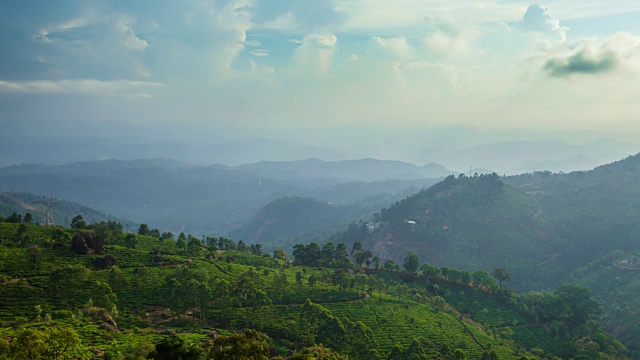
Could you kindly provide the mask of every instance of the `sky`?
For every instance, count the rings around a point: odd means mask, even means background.
[[[64,124],[69,128],[107,129],[109,125],[158,131],[168,137],[176,133],[202,138],[226,136],[289,137],[318,135],[318,144],[348,128],[347,138],[374,130],[434,128],[459,125],[484,129],[574,133],[587,131],[625,135],[640,133],[640,2],[623,0],[614,2],[589,0],[573,1],[551,0],[541,4],[502,0],[461,1],[409,0],[328,0],[122,1],[12,1],[0,1],[0,123]]]

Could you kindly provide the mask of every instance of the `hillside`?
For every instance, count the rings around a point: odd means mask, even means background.
[[[494,174],[474,177],[450,177],[440,183],[407,198],[380,212],[380,220],[389,224],[389,228],[349,240],[366,242],[383,258],[398,259],[408,249],[413,249],[432,263],[469,269],[489,269],[495,266],[506,266],[513,270],[515,287],[526,289],[548,288],[566,279],[573,270],[616,250],[628,252],[638,250],[636,239],[640,234],[640,190],[636,185],[640,180],[640,154],[589,171],[564,174],[545,172],[500,178]]]
[[[61,354],[99,358],[161,358],[157,351],[199,351],[208,348],[210,358],[218,359],[216,344],[247,341],[253,334],[231,335],[236,331],[251,328],[268,335],[262,340],[269,345],[266,354],[288,356],[294,351],[320,343],[352,359],[393,358],[399,354],[423,354],[424,358],[487,358],[514,359],[543,357],[626,358],[627,350],[591,323],[571,323],[566,315],[554,315],[543,308],[548,300],[563,303],[563,293],[538,295],[533,303],[526,297],[489,287],[462,283],[439,275],[429,277],[382,269],[367,270],[349,265],[345,268],[307,266],[296,261],[292,267],[281,260],[223,249],[236,246],[230,239],[209,239],[207,248],[198,239],[190,238],[188,245],[142,236],[113,237],[101,249],[98,239],[85,232],[27,226],[30,235],[26,243],[12,240],[19,224],[0,224],[0,260],[2,279],[0,286],[0,335],[15,339],[10,343],[0,343],[0,358],[21,353],[30,340],[22,335],[42,336],[47,347],[49,329],[62,329],[78,336],[63,339],[73,345]],[[85,240],[92,238],[89,254],[81,255],[75,239],[81,235]],[[526,303],[539,311],[534,320],[524,309]],[[581,345],[585,340],[597,345],[602,351]],[[324,254],[341,263],[347,258]],[[29,255],[39,248],[40,257]]]
[[[314,241],[323,241],[334,233],[346,229],[349,222],[365,217],[375,209],[370,206],[356,205],[333,205],[309,198],[293,197],[286,197],[269,203],[259,210],[252,222],[230,233],[230,238],[241,239],[250,243],[261,243],[266,250],[273,250],[279,248],[291,249],[295,243],[306,243]]]
[[[627,253],[617,250],[575,270],[569,282],[590,288],[595,299],[603,305],[603,316],[601,323],[613,334],[631,348],[636,349],[640,348],[640,297],[640,251],[628,252]]]
[[[380,212],[379,223],[386,224],[386,228],[378,228],[370,234],[362,233],[364,238],[351,240],[361,241],[383,259],[391,259],[399,261],[408,249],[414,250],[420,257],[433,264],[471,270],[486,270],[497,266],[506,267],[513,273],[514,285],[520,288],[537,288],[531,285],[542,282],[537,273],[531,274],[530,268],[543,265],[551,272],[556,263],[557,254],[553,249],[555,245],[552,229],[542,216],[538,204],[529,196],[503,184],[496,174],[473,177],[450,177],[431,187],[407,198]]]
[[[640,330],[624,315],[629,310],[635,315],[639,305],[634,299],[640,298],[637,283],[637,272],[620,269],[606,255],[618,252],[628,257],[640,250],[637,239],[640,234],[640,159],[640,154],[592,170],[562,174],[544,172],[501,178],[494,174],[469,177],[450,177],[428,189],[419,192],[381,211],[378,221],[368,224],[375,229],[371,234],[365,230],[345,232],[340,238],[348,242],[360,241],[382,259],[401,260],[404,253],[410,248],[433,264],[471,270],[489,270],[497,266],[507,268],[512,274],[512,286],[525,291],[552,288],[561,284],[578,283],[591,289],[605,306],[605,316],[602,320],[609,330],[623,336],[630,348],[639,349],[640,345],[632,339],[640,337]],[[594,273],[592,264],[601,262],[603,258],[610,261]],[[571,274],[583,274],[578,277]]]
[[[134,230],[138,225],[132,222],[127,222],[80,204],[58,199],[56,197],[53,212],[53,217],[56,224],[63,226],[70,226],[72,218],[78,215],[82,215],[84,220],[90,223],[98,223],[102,221],[118,221]],[[44,216],[41,207],[36,203],[40,200],[40,196],[26,193],[0,192],[0,215],[6,217],[14,213],[22,215],[23,214],[29,212],[34,216],[34,221],[38,223],[42,222]],[[50,200],[50,198],[45,198],[45,200]]]

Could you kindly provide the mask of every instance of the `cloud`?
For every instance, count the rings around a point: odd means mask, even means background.
[[[257,57],[265,57],[269,55],[268,50],[262,49],[258,49],[251,51],[251,54]]]
[[[575,74],[594,75],[609,73],[619,69],[626,69],[636,72],[640,72],[640,38],[626,33],[620,33],[612,36],[604,40],[590,40],[584,41],[562,55],[552,57],[546,60],[542,68],[545,71],[551,76],[560,78],[570,76]]]
[[[25,81],[6,81],[0,80],[0,92],[5,93],[40,94],[60,94],[114,96],[118,95],[129,96],[135,96],[150,97],[149,92],[164,87],[163,84],[152,82],[123,80],[105,81],[90,79],[72,79],[55,81],[47,80]]]
[[[573,74],[597,74],[609,72],[617,66],[618,62],[615,54],[609,52],[599,55],[591,54],[584,50],[566,58],[558,58],[548,60],[543,67],[552,77],[564,77]]]
[[[126,49],[133,50],[142,50],[147,49],[148,45],[147,41],[140,38],[134,33],[131,27],[121,20],[117,22],[114,26],[115,30],[122,38],[122,43]]]
[[[321,77],[329,76],[329,70],[335,46],[337,43],[337,37],[333,34],[308,34],[303,39],[299,47],[297,47],[294,53],[294,60],[298,68],[304,73],[309,70],[311,70]]]
[[[557,34],[562,42],[566,39],[566,35],[567,27],[562,27],[559,21],[549,12],[548,8],[542,6],[538,4],[534,4],[529,6],[522,19],[514,25],[516,28],[522,31],[529,32],[535,32],[547,34]]]
[[[479,51],[473,49],[473,43],[481,36],[481,31],[475,26],[471,24],[467,24],[463,26],[441,18],[427,18],[427,23],[429,28],[429,32],[424,39],[424,43],[431,53],[443,57],[460,57],[479,53]]]
[[[374,44],[390,53],[394,58],[402,59],[405,60],[411,58],[410,51],[410,47],[405,37],[386,38],[375,36],[374,35],[373,40]]]

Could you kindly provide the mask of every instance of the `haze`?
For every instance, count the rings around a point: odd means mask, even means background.
[[[231,165],[262,160],[294,160],[312,157],[331,160],[371,157],[420,163],[437,162],[457,171],[477,166],[512,173],[551,167],[553,171],[588,168],[637,152],[640,127],[637,123],[640,63],[640,4],[633,1],[590,1],[572,2],[550,1],[540,5],[514,1],[316,1],[311,2],[242,0],[126,3],[104,1],[8,2],[0,3],[0,119],[1,141],[14,150],[17,143],[25,150],[8,152],[2,165],[25,162],[59,163],[110,158],[166,157],[203,164],[218,162]],[[518,158],[499,159],[496,164],[469,157],[474,147],[508,141],[500,150]],[[529,156],[549,146],[570,150],[552,155]]]

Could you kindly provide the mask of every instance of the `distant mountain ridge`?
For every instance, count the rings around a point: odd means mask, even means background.
[[[149,160],[108,160],[75,163],[53,166],[32,164],[18,165],[0,168],[0,189],[19,192],[38,193],[50,193],[117,216],[155,227],[165,226],[166,230],[191,232],[195,234],[223,234],[247,224],[260,208],[271,201],[287,196],[314,197],[321,201],[345,204],[376,201],[413,189],[433,184],[435,178],[451,172],[436,165],[420,167],[407,163],[369,159],[348,161],[326,162],[317,159],[291,162],[264,162],[232,167],[223,165],[199,166],[166,159],[157,158]]]
[[[416,158],[423,161],[436,161],[448,167],[460,170],[476,167],[486,168],[501,174],[513,175],[523,173],[546,170],[567,172],[592,169],[597,166],[608,163],[640,151],[639,144],[628,143],[605,139],[581,145],[573,145],[565,142],[552,140],[544,141],[507,141],[476,145],[455,150],[436,148],[423,149]]]
[[[406,162],[391,160],[381,160],[369,158],[355,160],[325,161],[313,158],[304,160],[286,162],[266,161],[241,165],[232,168],[243,171],[251,171],[268,177],[279,178],[329,178],[344,181],[377,181],[391,179],[412,179],[444,177],[456,173],[434,162],[420,167]]]

